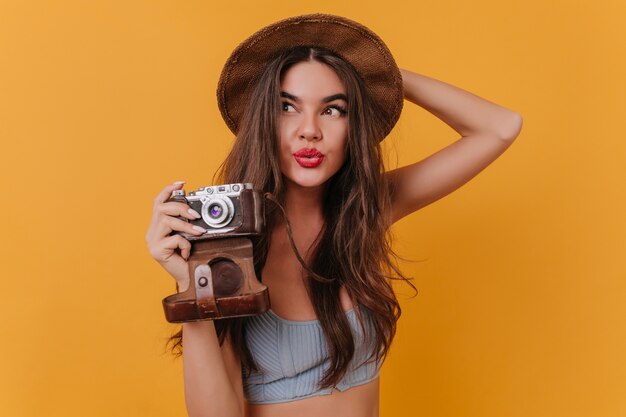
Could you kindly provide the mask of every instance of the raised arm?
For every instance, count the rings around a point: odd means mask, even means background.
[[[443,121],[461,135],[460,139],[428,157],[416,163],[388,172],[387,176],[394,190],[393,199],[394,221],[399,219],[441,198],[457,189],[479,173],[505,151],[519,134],[522,126],[522,119],[521,115],[459,88],[420,74],[401,69],[402,74],[405,99],[422,107]]]

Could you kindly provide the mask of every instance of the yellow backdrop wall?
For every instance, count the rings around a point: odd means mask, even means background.
[[[573,2],[564,0],[407,2],[398,0],[233,2],[183,1],[0,1],[0,193],[2,297],[0,304],[0,415],[15,417],[183,416],[182,363],[165,353],[164,342],[175,328],[165,322],[160,301],[174,290],[173,280],[150,258],[144,240],[155,195],[169,182],[187,180],[187,190],[208,183],[229,148],[232,138],[216,110],[215,89],[222,64],[236,44],[262,25],[292,15],[319,11],[344,15],[372,27],[388,44],[400,66],[451,83],[523,114],[523,133],[501,158],[461,189],[396,224],[395,229],[399,254],[418,262],[403,262],[404,271],[413,277],[420,294],[412,299],[407,287],[398,288],[403,308],[398,335],[382,374],[381,416],[481,417],[626,416],[626,220],[626,140],[622,137],[626,64],[626,5],[623,1]],[[393,165],[403,165],[423,158],[458,139],[455,131],[422,109],[407,102],[401,121],[386,142]]]

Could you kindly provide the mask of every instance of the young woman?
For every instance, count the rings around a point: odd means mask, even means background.
[[[288,215],[295,245],[313,274],[306,271],[293,253],[284,219],[275,209],[267,212],[268,231],[255,245],[255,259],[258,276],[270,290],[271,311],[251,318],[184,323],[174,342],[184,344],[183,363],[186,405],[190,416],[336,416],[373,417],[378,415],[379,370],[393,338],[400,309],[389,280],[404,277],[395,266],[387,233],[393,222],[437,200],[463,185],[501,155],[519,134],[523,120],[520,115],[460,89],[417,73],[398,69],[388,49],[376,34],[354,21],[331,15],[305,15],[274,23],[251,36],[235,50],[223,70],[217,93],[224,120],[238,137],[222,168],[220,183],[248,182],[275,195]],[[403,98],[424,108],[455,129],[462,138],[422,161],[389,172],[384,171],[379,143],[389,133],[400,115]],[[180,292],[186,289],[190,243],[173,230],[199,235],[205,232],[175,217],[194,219],[200,216],[183,203],[166,202],[174,190],[182,188],[183,181],[166,186],[155,199],[153,217],[146,238],[151,255],[176,279]]]

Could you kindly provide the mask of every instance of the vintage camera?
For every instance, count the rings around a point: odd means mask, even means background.
[[[262,234],[265,228],[265,207],[263,193],[259,190],[254,190],[249,182],[202,187],[186,196],[185,190],[176,190],[168,201],[184,202],[203,216],[195,221],[180,217],[180,219],[205,228],[207,232],[199,236],[177,231],[173,232],[182,235],[190,241],[192,246],[188,260],[189,270],[189,286],[186,291],[166,297],[163,301],[166,318],[169,322],[183,322],[244,316],[260,314],[268,310],[270,306],[267,287],[258,281],[254,271],[253,246],[250,237]]]
[[[201,214],[202,218],[195,220],[189,220],[182,217],[178,218],[207,229],[207,233],[199,236],[182,233],[189,241],[218,238],[223,238],[227,236],[257,235],[262,233],[264,226],[264,211],[263,196],[261,192],[253,189],[250,183],[238,183],[221,185],[202,187],[186,196],[184,190],[178,190],[174,191],[170,201],[184,202],[197,212]]]

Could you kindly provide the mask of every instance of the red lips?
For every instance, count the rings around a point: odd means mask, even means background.
[[[324,156],[321,152],[316,149],[312,148],[302,148],[293,154],[296,161],[299,165],[305,168],[314,168],[318,166],[323,162]]]

